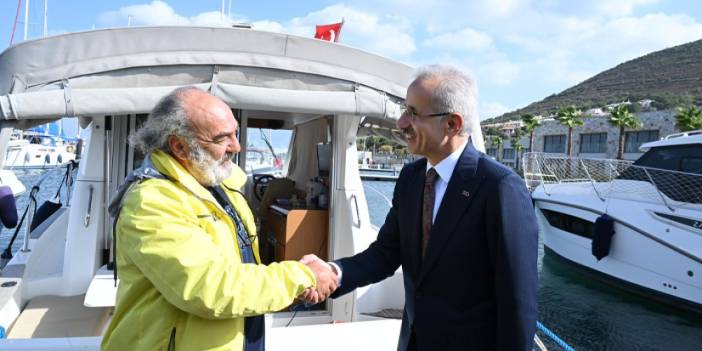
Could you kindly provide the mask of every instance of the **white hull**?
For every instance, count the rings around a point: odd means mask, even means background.
[[[537,188],[533,194],[537,215],[544,239],[544,245],[558,255],[575,264],[603,274],[612,279],[651,297],[662,298],[675,305],[702,311],[702,259],[699,251],[702,250],[702,233],[692,233],[654,214],[671,212],[663,205],[619,199],[608,199],[607,214],[615,219],[615,234],[612,239],[609,255],[598,261],[591,252],[592,239],[577,235],[552,225],[544,214],[543,210],[548,210],[582,219],[592,223],[605,212],[606,204],[598,199],[592,194],[589,198],[577,193],[578,185],[582,185],[581,189],[589,184],[568,184],[559,189],[554,187],[549,191],[551,195],[546,195],[542,188]],[[680,209],[674,213],[678,216],[692,218],[699,217],[699,211]],[[574,201],[573,196],[581,196],[578,201]]]
[[[0,185],[6,185],[10,187],[15,198],[26,192],[26,188],[23,183],[19,180],[14,172],[10,170],[0,169]]]

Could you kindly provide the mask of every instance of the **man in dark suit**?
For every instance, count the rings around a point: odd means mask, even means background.
[[[340,272],[340,286],[332,297],[339,296],[392,275],[402,264],[405,290],[405,304],[398,350],[531,350],[537,317],[537,253],[538,229],[531,200],[523,180],[511,170],[476,150],[471,141],[471,134],[481,132],[470,128],[476,125],[476,94],[473,81],[455,68],[429,65],[408,88],[405,111],[396,124],[407,139],[409,151],[425,157],[404,167],[396,183],[391,208],[375,242],[360,254],[332,262]]]

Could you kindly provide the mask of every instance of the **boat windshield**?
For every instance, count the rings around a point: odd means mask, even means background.
[[[652,148],[637,160],[634,164],[638,166],[648,167],[668,170],[685,172],[689,173],[702,174],[702,144],[693,144],[689,145],[682,145]]]

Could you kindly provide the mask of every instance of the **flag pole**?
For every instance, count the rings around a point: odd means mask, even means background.
[[[337,32],[335,38],[334,42],[338,42],[340,37],[341,32],[341,28],[342,30],[344,23],[345,19],[342,15],[342,18],[341,25],[340,25],[338,33]]]

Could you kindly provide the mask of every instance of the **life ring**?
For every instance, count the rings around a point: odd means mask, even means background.
[[[70,153],[74,152],[75,151],[75,147],[72,145],[67,145],[66,147],[66,151]]]

